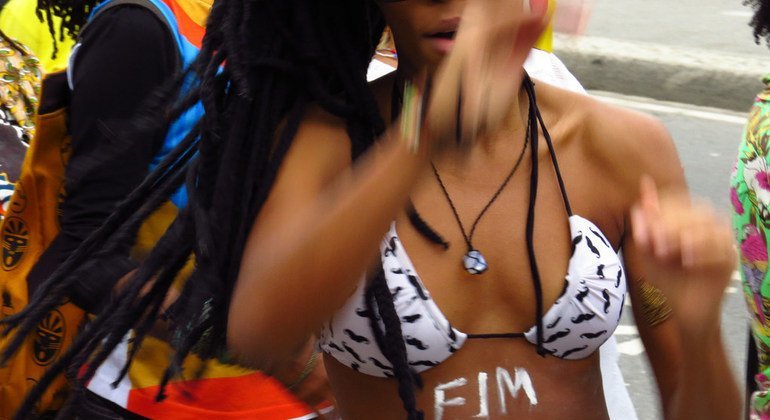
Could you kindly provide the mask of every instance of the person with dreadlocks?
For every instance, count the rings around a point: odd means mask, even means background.
[[[719,336],[719,302],[735,261],[727,227],[686,198],[684,179],[672,142],[657,121],[531,80],[520,68],[547,20],[545,0],[265,1],[217,0],[212,8],[201,50],[192,68],[200,82],[179,102],[182,77],[167,95],[165,117],[174,117],[200,99],[206,111],[201,120],[91,236],[42,284],[28,308],[2,321],[13,335],[3,355],[11,355],[44,315],[66,298],[66,291],[83,280],[77,272],[106,270],[94,258],[113,254],[182,183],[190,198],[155,246],[27,397],[28,408],[64,369],[78,372],[74,387],[83,388],[129,332],[131,349],[114,380],[119,383],[138,356],[159,316],[169,322],[175,352],[157,389],[160,400],[172,379],[202,375],[185,360],[234,357],[271,373],[296,357],[316,332],[342,418],[462,417],[607,418],[596,350],[617,325],[626,290],[640,302],[633,309],[658,326],[640,324],[669,418],[732,418],[740,403]],[[366,72],[387,20],[400,57],[397,74],[367,86]],[[177,297],[172,291],[176,278],[192,255],[196,262]],[[648,283],[661,288],[655,299],[640,298],[640,287]],[[664,299],[675,316],[659,317]],[[615,251],[624,250],[625,268]]]
[[[768,249],[767,240],[770,227],[770,216],[767,211],[770,201],[766,181],[770,175],[767,170],[768,158],[767,137],[770,132],[770,74],[764,78],[765,89],[755,97],[739,149],[736,164],[731,175],[730,195],[732,206],[732,222],[739,248],[740,270],[744,293],[751,318],[746,378],[747,418],[762,419],[770,416],[770,318],[770,276],[768,272]],[[770,0],[745,0],[744,4],[751,7],[754,13],[750,22],[756,44],[763,39],[770,45]]]
[[[659,382],[667,419],[723,419],[737,416],[741,404],[719,334],[720,300],[735,261],[729,228],[706,208],[687,200],[683,174],[670,138],[658,122],[530,79],[520,68],[545,19],[544,1],[530,1],[531,16],[517,18],[522,1],[416,1],[379,3],[394,35],[399,56],[399,73],[371,86],[385,121],[396,125],[382,136],[377,149],[347,172],[348,159],[336,144],[352,138],[352,130],[330,115],[307,112],[246,242],[229,311],[228,338],[235,353],[267,369],[313,332],[320,330],[319,342],[342,418],[456,417],[609,418],[601,389],[597,350],[618,324],[627,290],[640,303],[633,306]],[[419,86],[423,70],[428,76],[423,97]],[[654,299],[643,296],[645,286],[656,290]],[[623,249],[625,266],[617,254]]]
[[[47,22],[59,23],[48,26],[56,46],[61,39],[76,38],[78,42],[70,58],[70,66],[66,75],[71,97],[67,123],[72,143],[62,143],[62,157],[69,148],[65,174],[65,194],[61,199],[57,221],[60,231],[41,254],[26,278],[30,296],[92,232],[100,226],[117,205],[176,144],[181,141],[201,116],[200,104],[183,114],[170,128],[152,127],[131,136],[133,117],[152,107],[150,96],[194,60],[200,47],[211,3],[181,0],[168,1],[132,0],[93,1],[40,0],[37,13]],[[215,417],[302,417],[313,413],[312,407],[329,399],[321,362],[316,364],[311,347],[275,376],[279,381],[224,359],[203,363],[192,359],[188,364],[206,371],[192,383],[178,377],[163,404],[155,402],[156,390],[165,366],[156,364],[159,356],[172,350],[161,337],[150,337],[136,350],[124,342],[98,369],[86,388],[76,390],[79,406],[72,406],[77,416],[87,418],[123,418],[209,415]],[[187,198],[181,189],[140,228],[137,238],[127,241],[119,252],[97,261],[105,270],[80,270],[81,281],[67,290],[68,299],[91,314],[99,311],[119,279],[136,268],[148,243],[154,243]],[[55,316],[59,326],[46,321],[35,329],[48,339],[33,341],[34,363],[45,366],[55,361],[69,341],[62,334],[75,334],[78,324],[64,316]],[[20,387],[30,388],[34,383],[17,384],[5,379],[7,370],[0,370],[0,417],[9,416],[22,401]],[[14,288],[6,274],[0,284],[11,314],[22,306],[19,286]],[[2,265],[4,270],[14,272],[35,258],[31,249],[17,248],[18,261]],[[52,170],[29,165],[28,178],[23,179],[27,195],[38,198],[40,182],[29,182],[34,172]],[[113,384],[129,351],[136,351],[135,362],[119,383]],[[41,133],[50,133],[50,111],[43,110]],[[50,143],[48,138],[38,138],[30,153],[32,164],[39,155],[34,147]],[[56,398],[37,407],[47,413],[57,409]],[[44,102],[51,102],[52,81],[60,75],[54,75],[48,80]],[[34,221],[31,217],[14,213],[13,224]],[[5,240],[14,224],[3,229]],[[11,360],[20,367],[22,359]],[[32,234],[30,245],[38,242]]]

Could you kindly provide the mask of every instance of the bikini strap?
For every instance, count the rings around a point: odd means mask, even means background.
[[[530,128],[529,133],[531,145],[531,161],[530,196],[527,216],[526,231],[526,237],[528,256],[536,300],[536,306],[537,350],[538,354],[544,357],[548,352],[544,346],[544,324],[543,319],[544,307],[542,286],[534,248],[535,207],[537,195],[539,174],[538,155],[538,115],[533,82],[525,71],[524,78],[524,87],[529,99],[529,110],[528,121]]]
[[[538,108],[535,107],[537,117],[545,139],[557,177],[558,182],[567,214],[571,217],[573,214],[570,202],[566,190],[564,182],[559,166],[552,140],[543,120],[542,116]]]
[[[559,166],[552,140],[536,102],[536,96],[534,90],[534,84],[525,72],[525,84],[531,92],[530,102],[531,102],[530,108],[535,110],[536,120],[542,130],[557,177],[557,179],[567,214],[571,217],[573,214],[563,178]]]

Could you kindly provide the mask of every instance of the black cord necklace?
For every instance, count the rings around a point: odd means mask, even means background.
[[[514,166],[501,185],[476,218],[468,234],[463,225],[456,208],[444,184],[435,164],[431,163],[432,170],[448,202],[466,243],[468,251],[463,257],[463,265],[466,271],[473,275],[479,275],[484,273],[488,268],[488,264],[483,254],[473,246],[472,242],[473,236],[479,223],[483,216],[491,206],[497,199],[514,175],[522,161],[529,143],[531,126],[530,128],[528,123],[525,137],[524,144]]]

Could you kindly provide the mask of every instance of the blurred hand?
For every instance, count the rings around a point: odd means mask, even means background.
[[[732,232],[726,220],[716,216],[711,206],[704,203],[694,203],[685,194],[660,197],[652,178],[646,177],[641,180],[640,200],[631,213],[634,243],[643,256],[642,273],[645,279],[663,292],[672,308],[683,337],[695,340],[705,339],[719,330],[721,304],[724,292],[737,261]]]
[[[435,143],[435,149],[441,150],[442,146],[455,144],[458,122],[461,130],[461,143],[467,144],[483,132],[494,131],[510,113],[513,103],[517,101],[524,74],[523,64],[540,35],[548,25],[548,0],[523,0],[531,5],[523,9],[515,6],[520,3],[507,0],[468,1],[464,11],[454,46],[435,76],[432,84],[426,121],[431,141]],[[458,114],[458,104],[462,107]]]
[[[592,9],[594,4],[594,0],[559,0],[556,9],[553,21],[554,29],[557,32],[570,35],[582,35],[585,31],[589,22]]]

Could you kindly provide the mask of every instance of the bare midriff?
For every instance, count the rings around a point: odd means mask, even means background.
[[[426,419],[514,418],[519,419],[581,419],[600,420],[608,418],[599,366],[598,352],[586,359],[574,361],[538,356],[533,345],[523,340],[473,340],[466,343],[461,350],[441,364],[421,374],[424,386],[416,393],[418,408],[424,412]],[[398,396],[397,381],[359,374],[330,357],[325,357],[326,367],[336,396],[338,411],[344,419],[405,419],[405,412]]]

